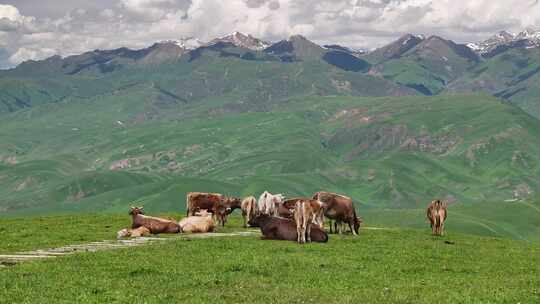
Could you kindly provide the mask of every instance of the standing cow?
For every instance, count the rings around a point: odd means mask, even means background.
[[[309,201],[310,200],[300,200],[296,202],[293,213],[294,220],[296,224],[297,232],[297,242],[301,244],[306,242],[311,242],[311,228],[314,217],[315,216],[314,211]]]
[[[239,198],[229,197],[225,197],[223,194],[216,193],[190,192],[187,193],[186,202],[187,216],[193,216],[197,211],[204,210],[213,214],[214,218],[222,224],[223,227],[226,222],[227,216],[236,209],[241,208],[241,201]]]
[[[426,215],[430,222],[430,225],[432,229],[432,234],[442,236],[444,233],[444,223],[447,217],[447,204],[439,200],[435,200],[429,203],[426,211]]]
[[[268,192],[269,191],[265,191],[260,195],[257,206],[259,214],[264,214],[276,216],[277,214],[277,210],[276,206],[278,206],[283,202],[284,198],[285,197],[281,194],[276,194],[274,195]]]
[[[257,215],[257,202],[256,198],[252,196],[248,196],[242,200],[241,205],[242,214],[244,222],[244,227],[247,228],[248,226],[248,222]]]
[[[347,223],[353,235],[357,235],[359,231],[361,220],[357,217],[355,209],[351,198],[343,195],[328,192],[320,191],[314,194],[313,198],[323,203],[324,215],[328,218],[335,221],[336,227],[334,228],[340,228],[337,232],[341,234],[341,222]]]

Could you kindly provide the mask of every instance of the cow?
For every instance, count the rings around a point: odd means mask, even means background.
[[[228,207],[228,205],[224,202],[219,202],[215,204],[214,205],[212,211],[214,217],[222,227],[224,227],[226,222],[227,222],[228,215],[232,212],[232,208]]]
[[[216,193],[189,192],[188,191],[186,198],[186,216],[191,216],[195,215],[195,212],[199,210],[206,210],[213,213],[214,205],[220,202],[223,202],[225,198],[222,194]]]
[[[275,216],[277,215],[277,211],[276,206],[282,203],[285,197],[281,194],[276,194],[274,195],[268,192],[269,191],[264,191],[259,197],[257,206],[258,208],[258,212],[262,214],[274,215]]]
[[[242,200],[241,205],[242,214],[244,222],[244,227],[247,228],[249,220],[256,216],[257,214],[257,202],[256,198],[252,196],[248,196]]]
[[[442,236],[444,233],[444,223],[447,217],[447,203],[437,199],[429,203],[426,212],[427,217],[430,222],[430,226],[432,229],[432,234],[435,235]]]
[[[261,214],[253,218],[248,223],[252,226],[256,226],[260,227],[263,239],[297,241],[298,237],[296,223],[291,219],[276,217],[266,214]],[[310,233],[311,242],[319,242],[324,243],[328,242],[328,234],[322,229],[317,226],[312,226]]]
[[[216,220],[218,220],[223,226],[226,221],[227,215],[236,209],[241,208],[241,200],[238,198],[230,197],[226,197],[222,194],[216,193],[188,192],[186,198],[186,216],[193,216],[198,210],[205,210],[213,214]]]
[[[142,226],[135,229],[123,229],[117,232],[117,239],[120,239],[126,237],[135,237],[150,236],[150,230],[147,228]]]
[[[339,227],[340,228],[337,232],[341,234],[342,230],[340,224],[343,222],[347,223],[353,235],[357,235],[359,231],[361,220],[356,214],[356,211],[353,204],[352,199],[346,196],[329,192],[319,191],[314,194],[312,198],[319,201],[323,204],[324,214],[327,218],[335,221],[335,228]],[[332,233],[332,225],[330,222],[330,228]]]
[[[293,217],[296,224],[297,232],[297,243],[302,244],[307,242],[311,242],[311,229],[312,223],[315,217],[314,210],[311,206],[309,200],[301,200],[303,199],[297,201],[294,207],[293,212]]]
[[[186,217],[179,221],[178,225],[180,226],[183,232],[198,233],[202,233],[213,232],[215,229],[215,225],[211,214],[205,211],[200,211],[202,212],[197,212],[197,216],[190,216]]]
[[[132,207],[129,213],[132,217],[132,229],[143,227],[147,228],[152,234],[167,233],[180,233],[181,229],[175,221],[171,220],[154,217],[144,215],[143,211],[143,207]]]
[[[313,223],[324,229],[324,204],[317,200],[309,198],[303,197],[295,197],[297,198],[286,199],[280,206],[277,211],[277,215],[281,217],[289,218],[293,218],[293,210],[295,206],[298,201],[303,200],[308,201],[312,208],[314,212]]]

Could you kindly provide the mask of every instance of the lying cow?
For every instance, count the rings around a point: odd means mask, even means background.
[[[444,233],[444,223],[447,217],[447,207],[446,203],[439,200],[435,200],[429,203],[426,211],[426,215],[430,222],[430,225],[432,229],[432,234],[442,236]]]
[[[342,233],[341,224],[342,222],[347,223],[353,235],[357,235],[359,230],[361,221],[359,217],[358,218],[351,198],[343,195],[328,192],[320,191],[314,194],[313,198],[321,202],[324,206],[324,215],[330,219],[336,221],[335,228],[340,228],[338,233]],[[332,226],[330,223],[330,228],[332,232]]]
[[[264,191],[260,196],[257,204],[258,212],[261,214],[266,214],[276,216],[277,214],[277,210],[276,206],[279,206],[284,200],[284,196],[281,194],[276,194],[274,195],[268,192],[269,191]]]
[[[248,222],[257,215],[257,203],[256,198],[252,196],[247,196],[249,197],[244,198],[241,203],[242,216],[244,221],[244,227],[247,228],[248,226]]]
[[[181,228],[183,232],[198,233],[202,233],[213,232],[215,229],[215,225],[211,214],[204,211],[200,211],[202,212],[197,212],[197,216],[189,216],[181,220],[178,224]]]
[[[129,214],[132,215],[132,229],[143,227],[147,228],[152,234],[167,233],[180,233],[181,229],[176,222],[172,220],[164,219],[156,217],[147,216],[143,214],[143,207],[131,207]]]
[[[293,220],[284,218],[276,217],[265,214],[261,214],[250,220],[249,223],[252,226],[259,226],[264,239],[297,241],[298,239],[296,224]],[[324,230],[316,226],[312,226],[310,233],[311,242],[320,242],[324,243],[328,241],[328,235]]]
[[[151,234],[149,229],[145,227],[142,226],[135,229],[123,229],[117,232],[117,239],[119,239],[129,237],[137,237],[150,236]]]

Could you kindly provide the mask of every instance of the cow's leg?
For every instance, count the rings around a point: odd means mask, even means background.
[[[349,220],[348,223],[349,228],[352,234],[356,236],[357,234],[355,230],[354,229],[354,220]]]
[[[312,223],[308,223],[306,229],[306,234],[307,242],[311,242],[311,229]]]
[[[297,224],[297,242],[301,244],[302,242],[302,229],[301,224],[300,226],[298,222]]]

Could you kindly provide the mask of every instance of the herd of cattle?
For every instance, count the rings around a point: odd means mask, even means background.
[[[118,231],[117,238],[147,236],[151,234],[168,233],[180,233],[184,232],[199,233],[211,232],[215,230],[215,222],[222,226],[226,224],[228,216],[236,209],[240,209],[244,220],[244,227],[259,227],[264,238],[268,239],[296,241],[300,243],[311,242],[328,242],[328,235],[324,228],[325,217],[329,220],[330,233],[342,233],[345,223],[353,235],[357,235],[362,222],[361,218],[357,216],[352,199],[344,195],[321,191],[315,193],[311,198],[299,197],[287,199],[281,194],[273,194],[265,191],[260,195],[258,201],[254,196],[249,196],[243,199],[225,196],[217,193],[189,192],[186,198],[187,216],[178,222],[173,219],[169,219],[147,216],[143,214],[143,207],[131,207],[132,225],[131,229],[123,229]],[[447,214],[447,208],[446,203],[439,200],[433,200],[428,206],[426,215],[429,220],[434,235],[442,235]]]

